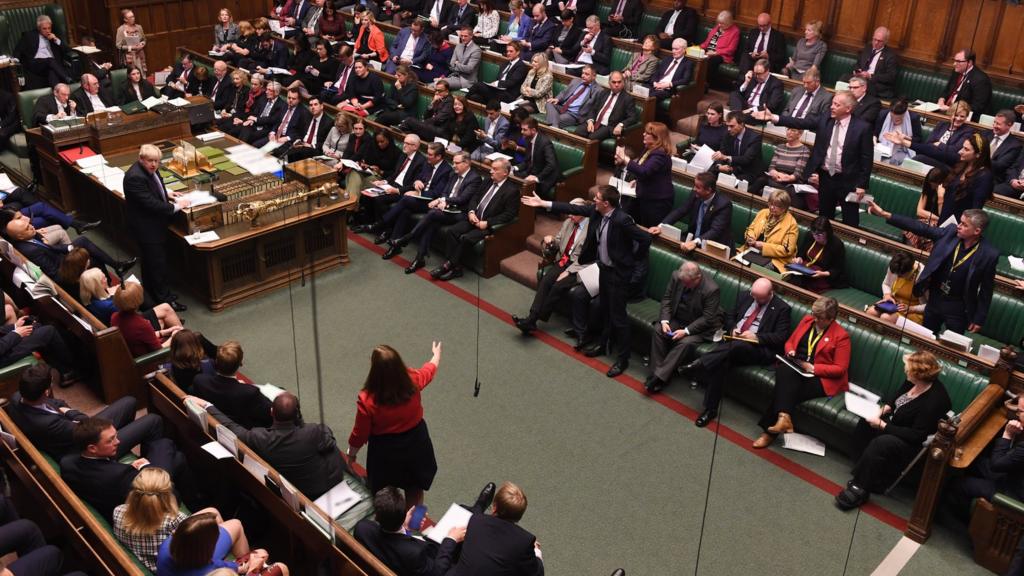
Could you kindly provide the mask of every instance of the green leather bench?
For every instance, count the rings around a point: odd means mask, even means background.
[[[647,34],[656,34],[661,31],[659,28],[660,20],[663,13],[657,12],[645,11],[636,30],[635,39],[642,40]],[[620,68],[612,68],[615,69],[622,69]]]
[[[821,69],[822,83],[827,86],[834,86],[837,81],[844,75],[851,74],[857,63],[857,55],[848,53],[834,51],[830,49],[826,54],[822,61]]]
[[[934,102],[944,95],[943,91],[947,80],[947,76],[932,71],[903,66],[898,73],[896,92],[907,97],[912,100],[917,99],[930,102]]]

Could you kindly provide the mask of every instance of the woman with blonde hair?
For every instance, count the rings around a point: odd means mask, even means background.
[[[422,503],[424,491],[429,490],[437,470],[433,447],[423,415],[421,392],[432,380],[436,373],[441,357],[441,342],[433,342],[431,358],[418,369],[407,368],[398,352],[389,345],[378,345],[371,354],[371,367],[364,385],[358,396],[356,418],[349,440],[348,459],[354,463],[359,450],[364,444],[369,443],[366,465],[369,487],[373,493],[388,485],[402,488],[407,494],[407,504],[411,506]]]
[[[157,556],[160,546],[189,515],[180,510],[170,476],[165,470],[154,466],[147,466],[138,473],[132,482],[132,487],[124,503],[115,508],[113,514],[113,529],[115,537],[130,550],[151,570],[157,570]],[[210,514],[229,539],[230,550],[237,558],[249,552],[249,545],[242,524],[237,520],[224,521],[215,508],[205,508],[195,514]]]
[[[552,97],[553,74],[549,68],[549,63],[546,54],[542,52],[537,52],[532,56],[530,65],[531,69],[528,74],[520,89],[521,95],[526,102],[520,106],[532,114],[545,110],[547,100]]]
[[[772,265],[780,273],[785,272],[785,266],[793,261],[797,254],[799,229],[795,217],[789,212],[790,196],[784,190],[776,189],[769,194],[768,207],[759,211],[745,232],[745,245],[740,246],[740,250],[751,248],[758,250],[759,256],[750,253],[744,258],[760,265]]]
[[[348,145],[352,128],[351,115],[340,113],[335,116],[333,126],[322,146],[322,151],[324,155],[336,161],[341,159]]]
[[[650,122],[644,127],[643,136],[644,151],[639,158],[630,159],[622,149],[617,149],[615,155],[615,163],[634,176],[636,184],[636,197],[627,210],[641,227],[658,226],[671,210],[674,198],[671,157],[673,149],[668,128],[663,122]]]
[[[804,37],[797,41],[794,52],[787,65],[783,68],[783,72],[788,74],[790,78],[800,79],[812,66],[820,70],[823,59],[827,51],[827,45],[821,38],[823,23],[819,20],[809,22],[804,28]]]
[[[835,499],[835,505],[844,511],[866,504],[871,492],[882,493],[899,478],[900,473],[913,459],[929,435],[936,431],[938,422],[951,408],[951,398],[939,378],[942,368],[935,356],[930,352],[918,351],[904,357],[904,370],[907,380],[883,402],[876,416],[859,419],[854,436],[862,451],[853,471],[853,477]]]
[[[110,324],[113,315],[117,310],[112,297],[117,291],[117,287],[110,287],[106,277],[99,269],[89,268],[82,273],[79,280],[79,301],[103,323]],[[140,313],[150,324],[154,330],[162,330],[175,327],[181,327],[182,323],[177,314],[168,303],[160,303],[155,306],[147,308]]]
[[[214,42],[212,50],[219,52],[224,51],[226,46],[235,42],[240,38],[241,34],[239,25],[233,21],[232,13],[227,7],[219,9],[217,21],[214,27]]]

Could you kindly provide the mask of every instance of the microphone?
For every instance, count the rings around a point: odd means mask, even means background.
[[[480,392],[481,383],[479,379],[475,380],[473,397],[478,397]]]

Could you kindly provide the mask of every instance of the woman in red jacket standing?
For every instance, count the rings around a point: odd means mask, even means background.
[[[348,458],[354,462],[360,447],[369,442],[366,464],[369,486],[372,494],[386,486],[400,487],[405,491],[408,505],[422,504],[424,492],[430,488],[437,470],[433,447],[423,415],[421,392],[433,379],[441,358],[441,342],[433,342],[432,347],[433,356],[419,369],[407,368],[398,352],[388,345],[379,345],[372,351],[370,371],[357,400],[357,415],[349,440]]]
[[[793,431],[791,413],[798,404],[804,401],[825,396],[832,397],[847,390],[851,347],[849,335],[836,321],[839,305],[833,297],[821,297],[812,304],[811,314],[804,317],[786,342],[784,348],[788,361],[786,365],[780,364],[776,369],[776,380],[771,404],[758,424],[766,431],[752,444],[755,449],[765,448],[772,444],[777,435]],[[806,376],[794,369],[799,368]]]

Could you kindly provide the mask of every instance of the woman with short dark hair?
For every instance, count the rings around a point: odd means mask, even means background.
[[[845,287],[844,269],[845,265],[845,251],[843,241],[836,236],[830,220],[824,216],[819,216],[812,223],[807,235],[800,243],[794,263],[814,270],[814,276],[802,275],[793,276],[791,280],[797,285],[820,294],[828,290]]]

